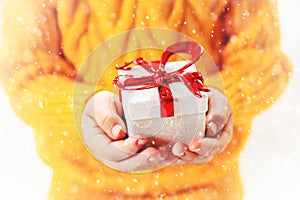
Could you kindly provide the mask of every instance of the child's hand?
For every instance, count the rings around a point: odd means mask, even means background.
[[[174,155],[179,157],[181,161],[187,162],[193,164],[202,164],[208,162],[215,155],[223,151],[226,147],[231,139],[232,135],[233,122],[232,119],[232,113],[228,102],[226,98],[222,93],[215,89],[211,89],[211,94],[209,98],[209,107],[208,112],[206,118],[206,133],[204,138],[197,139],[197,138],[188,145],[181,143],[177,143],[174,145],[172,150]]]
[[[95,156],[100,160],[110,166],[118,170],[128,172],[153,169],[167,165],[169,165],[172,160],[173,162],[175,157],[170,153],[171,150],[165,149],[168,147],[158,149],[151,147],[142,150],[147,141],[147,139],[127,137],[126,132],[126,127],[121,117],[122,115],[122,106],[119,100],[119,98],[112,93],[107,91],[102,91],[97,93],[92,97],[89,100],[86,105],[82,115],[82,127],[83,137],[86,144]]]
[[[173,155],[169,155],[170,150],[168,146],[158,149],[151,147],[143,149],[144,145],[147,143],[147,139],[135,137],[127,137],[126,132],[126,127],[122,119],[122,106],[118,98],[112,92],[102,91],[94,95],[87,103],[82,116],[82,129],[85,142],[90,149],[97,158],[112,167],[121,171],[125,171],[129,172],[153,169],[172,164],[179,158],[179,163],[186,162],[193,164],[202,164],[207,162],[215,155],[223,151],[231,139],[232,133],[232,120],[231,109],[225,96],[217,90],[212,89],[209,99],[209,110],[207,114],[207,125],[205,138],[196,139],[188,146],[182,143],[176,143],[172,148]]]

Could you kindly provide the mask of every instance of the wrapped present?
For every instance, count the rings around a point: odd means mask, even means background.
[[[117,67],[119,75],[114,80],[114,84],[119,90],[127,127],[127,132],[129,136],[147,137],[153,146],[159,146],[171,144],[178,142],[189,144],[195,137],[200,138],[204,136],[205,130],[205,116],[208,109],[208,93],[209,89],[204,86],[202,76],[196,69],[194,63],[199,59],[203,52],[203,49],[198,43],[188,41],[176,43],[168,47],[162,55],[161,60],[157,61],[147,62],[142,57],[127,63],[121,67]],[[181,61],[167,62],[170,56],[177,53],[184,53],[191,54],[192,58],[188,61]]]

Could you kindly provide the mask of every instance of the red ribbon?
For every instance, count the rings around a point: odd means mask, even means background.
[[[191,41],[185,41],[176,43],[168,47],[163,53],[160,61],[153,61],[149,63],[142,58],[138,58],[130,62],[126,62],[123,66],[117,66],[117,69],[122,70],[130,70],[132,64],[139,65],[145,69],[150,74],[147,76],[135,77],[132,75],[120,75],[115,78],[113,82],[116,87],[121,90],[142,90],[157,87],[160,96],[161,112],[161,117],[169,117],[174,116],[174,112],[173,97],[172,93],[169,87],[169,83],[182,81],[185,85],[196,97],[201,98],[201,91],[209,91],[209,89],[203,85],[204,81],[202,76],[200,72],[189,72],[183,71],[195,63],[200,57],[203,53],[203,48],[198,43]],[[165,65],[170,57],[171,56],[177,53],[186,53],[192,56],[189,62],[181,68],[172,72],[168,73],[165,70]]]

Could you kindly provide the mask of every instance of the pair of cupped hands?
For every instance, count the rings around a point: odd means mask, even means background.
[[[129,137],[126,131],[126,126],[122,118],[123,114],[122,105],[117,97],[111,92],[105,91],[101,91],[93,95],[86,103],[82,116],[82,127],[83,139],[87,147],[96,158],[112,168],[122,171],[129,172],[136,172],[146,170],[157,169],[157,168],[174,164],[182,164],[186,163],[193,164],[203,164],[210,161],[214,155],[218,154],[224,150],[228,144],[232,136],[232,130],[233,126],[232,113],[228,102],[225,96],[218,89],[210,88],[211,91],[209,95],[208,107],[208,111],[206,115],[206,131],[203,138],[196,138],[190,144],[186,144],[178,142],[174,144],[157,147],[153,147],[146,145],[149,141],[144,137]]]

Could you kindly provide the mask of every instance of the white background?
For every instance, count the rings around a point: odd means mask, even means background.
[[[253,124],[252,133],[241,156],[241,166],[240,168],[245,190],[245,200],[271,200],[296,199],[300,197],[300,126],[298,121],[300,120],[300,30],[299,26],[300,10],[300,0],[290,0],[288,1],[280,0],[279,3],[282,32],[282,48],[290,57],[295,66],[294,74],[289,86],[279,101],[270,109],[266,111],[256,118]],[[39,158],[36,152],[35,147],[33,131],[20,120],[16,117],[10,108],[8,98],[0,85],[0,193],[0,200],[17,200],[21,199],[25,200],[46,200],[51,180],[51,170]]]

